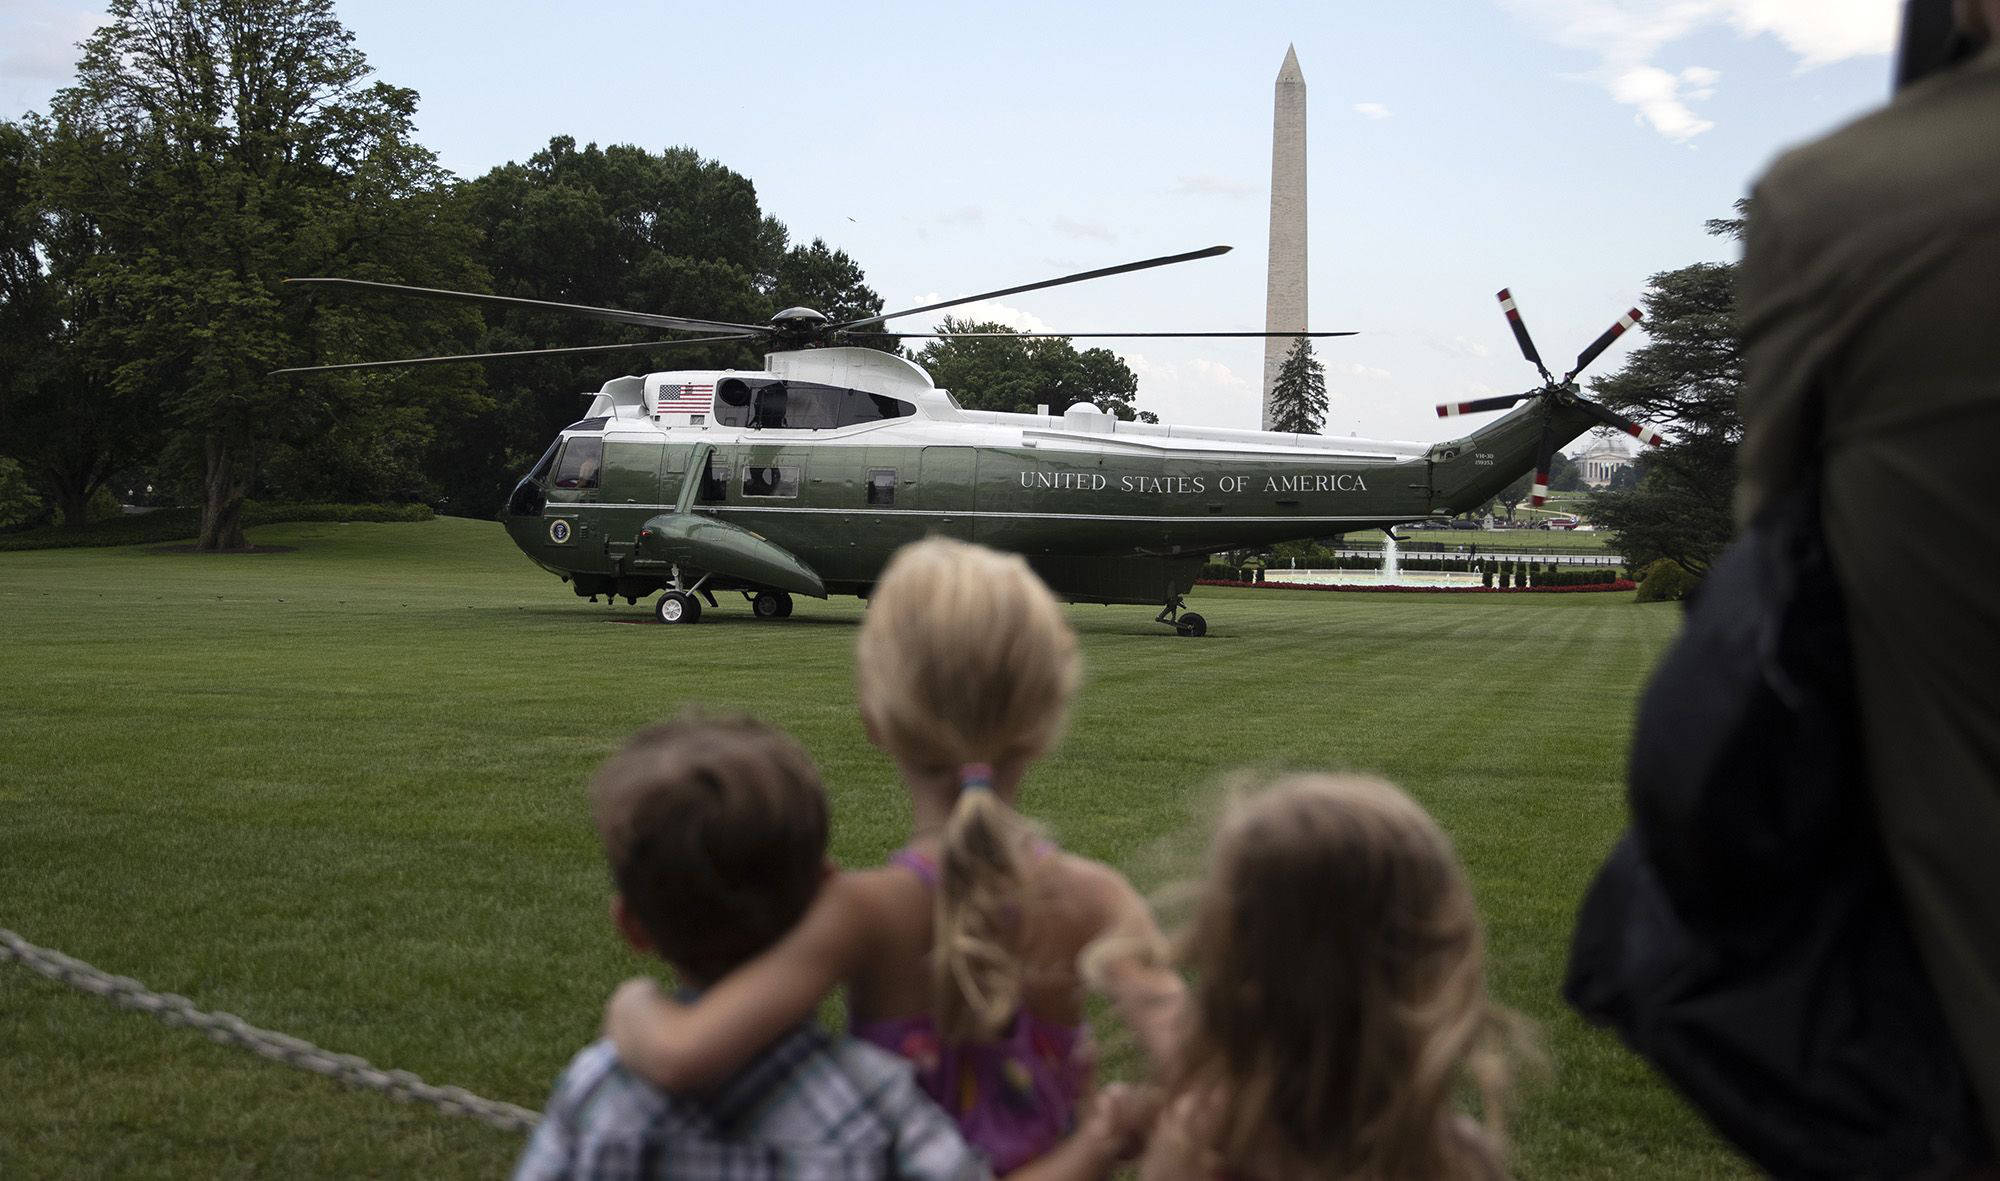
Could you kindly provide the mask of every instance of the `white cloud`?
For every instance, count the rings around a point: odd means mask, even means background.
[[[1376,102],[1363,102],[1354,104],[1353,111],[1371,120],[1378,120],[1390,118],[1392,113],[1386,105]]]
[[[1798,57],[1801,70],[1860,56],[1889,53],[1893,48],[1898,30],[1898,6],[1879,0],[1732,0],[1729,22],[1746,37],[1770,33]]]
[[[1181,176],[1172,190],[1175,195],[1194,196],[1215,196],[1233,199],[1241,199],[1257,195],[1262,189],[1254,184],[1209,174]]]
[[[1367,366],[1357,363],[1348,363],[1340,369],[1350,375],[1369,380],[1389,380],[1393,375],[1387,370]]]
[[[1490,351],[1487,345],[1462,335],[1454,335],[1449,339],[1424,333],[1421,338],[1427,345],[1437,351],[1450,356],[1476,358],[1483,358],[1489,355]]]
[[[1603,87],[1616,102],[1637,107],[1637,118],[1671,141],[1685,143],[1715,126],[1690,106],[1715,96],[1721,76],[1718,70],[1697,63],[1674,71],[1658,61],[1669,47],[1701,32],[1723,26],[1746,38],[1769,35],[1783,45],[1803,70],[1858,56],[1887,53],[1894,47],[1898,18],[1896,6],[1884,0],[1499,0],[1502,5],[1564,47],[1594,54],[1599,64],[1583,76]]]
[[[1106,225],[1099,222],[1080,221],[1064,216],[1057,216],[1051,223],[1051,228],[1057,233],[1070,238],[1108,242],[1116,241],[1114,232]]]
[[[1048,332],[1056,330],[1031,313],[996,301],[980,301],[918,316],[900,318],[889,325],[891,332],[900,329],[910,332],[921,332],[935,329],[944,315],[962,322],[996,322],[1023,332]],[[905,306],[924,306],[952,298],[936,290],[914,296]]]
[[[1139,407],[1156,413],[1167,423],[1245,426],[1245,417],[1253,425],[1260,400],[1261,376],[1254,380],[1238,374],[1227,364],[1205,357],[1197,356],[1177,361],[1160,360],[1140,352],[1121,352],[1122,359],[1139,379]]]

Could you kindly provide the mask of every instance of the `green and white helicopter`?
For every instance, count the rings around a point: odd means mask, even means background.
[[[508,499],[503,515],[510,536],[529,558],[588,598],[658,596],[655,614],[662,623],[694,624],[717,592],[742,592],[759,619],[789,616],[793,596],[866,595],[897,547],[939,533],[1021,554],[1058,595],[1074,602],[1159,605],[1157,621],[1191,637],[1206,633],[1206,620],[1182,605],[1207,554],[1452,516],[1480,505],[1531,467],[1538,473],[1532,501],[1543,502],[1552,452],[1590,429],[1608,424],[1653,444],[1660,435],[1580,396],[1575,376],[1640,317],[1633,309],[1584,350],[1560,380],[1544,367],[1507,291],[1499,296],[1523,352],[1543,381],[1525,392],[1439,406],[1440,417],[1513,407],[1472,434],[1436,443],[1397,442],[1121,421],[1082,401],[1057,413],[1024,414],[966,410],[914,363],[881,349],[841,346],[843,340],[981,335],[884,332],[886,321],[952,306],[1222,254],[1220,245],[834,324],[815,310],[793,307],[755,325],[331,278],[291,281],[535,310],[691,334],[673,341],[603,347],[602,351],[752,338],[771,344],[763,370],[660,371],[606,381],[582,419],[565,428]],[[1027,334],[1091,338],[1343,336],[1351,333],[1136,332]],[[310,367],[286,373],[483,360],[531,353],[501,353]]]

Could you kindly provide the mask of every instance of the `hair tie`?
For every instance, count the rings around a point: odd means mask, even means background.
[[[968,763],[961,766],[959,773],[959,784],[961,792],[980,791],[990,791],[992,787],[992,767],[985,763]]]

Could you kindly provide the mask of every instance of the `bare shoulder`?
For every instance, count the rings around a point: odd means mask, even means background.
[[[1072,853],[1058,853],[1043,864],[1043,887],[1076,908],[1081,920],[1096,930],[1104,930],[1117,923],[1136,906],[1143,906],[1143,901],[1120,871],[1101,862]]]
[[[827,890],[849,921],[865,924],[871,933],[917,926],[927,931],[931,920],[931,900],[928,888],[912,874],[895,866],[842,871],[829,881]]]

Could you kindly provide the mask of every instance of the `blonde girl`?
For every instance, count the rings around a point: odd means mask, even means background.
[[[1445,834],[1421,807],[1388,783],[1359,777],[1315,775],[1287,778],[1232,805],[1220,827],[1180,957],[1191,978],[1180,1057],[1168,1074],[1169,1098],[1142,1166],[1147,1181],[1177,1178],[1481,1178],[1503,1176],[1501,1122],[1510,1082],[1510,1047],[1520,1044],[1519,1022],[1489,1001],[1483,974],[1483,934],[1466,877]],[[1468,1121],[1453,1105],[1454,1091],[1466,1082],[1478,1095],[1485,1123]]]
[[[913,836],[882,868],[834,875],[794,933],[687,1005],[667,1000],[643,981],[628,982],[612,999],[606,1023],[628,1066],[670,1090],[698,1088],[726,1077],[778,1034],[810,1016],[830,989],[845,981],[851,1032],[913,1061],[921,1084],[1001,1173],[1047,1153],[1071,1128],[1089,1082],[1091,1061],[1077,958],[1087,945],[1106,937],[1140,948],[1158,937],[1147,907],[1117,871],[1052,846],[1013,807],[1024,779],[1061,734],[1080,673],[1076,638],[1057,602],[1021,558],[947,539],[909,545],[893,558],[876,588],[857,642],[855,679],[867,738],[890,757],[912,803]],[[1128,956],[1113,961],[1104,983],[1145,1046],[1164,1054],[1180,990],[1173,973]]]

